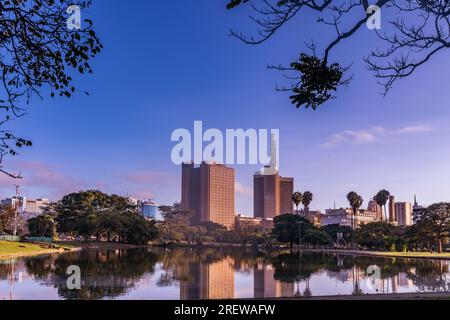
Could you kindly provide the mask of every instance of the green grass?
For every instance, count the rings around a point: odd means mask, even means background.
[[[418,257],[437,258],[450,258],[450,253],[446,252],[447,253],[440,253],[420,252],[373,252],[384,256],[389,256],[396,257],[394,256],[411,257]]]
[[[14,242],[0,241],[0,258],[9,257],[19,256],[24,255],[30,255],[48,253],[55,252],[60,249],[69,250],[74,247],[68,246],[53,245],[53,249],[50,245],[28,243]]]

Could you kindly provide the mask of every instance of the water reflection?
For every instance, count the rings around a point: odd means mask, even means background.
[[[299,296],[340,295],[380,293],[393,293],[427,291],[441,292],[450,290],[449,261],[438,260],[360,257],[331,254],[287,252],[266,253],[243,249],[226,249],[220,248],[198,249],[168,249],[149,249],[117,250],[107,251],[89,250],[65,254],[0,261],[0,299],[179,299],[188,300],[213,299],[294,297]],[[82,283],[81,290],[68,290],[66,270],[71,265],[78,265],[82,273]],[[370,268],[378,270],[378,274],[371,275]]]

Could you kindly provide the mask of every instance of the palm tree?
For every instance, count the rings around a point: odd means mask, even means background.
[[[384,189],[382,189],[375,195],[374,199],[379,206],[383,209],[384,207],[384,213],[382,213],[382,220],[384,220],[386,213],[386,204],[389,199],[390,195],[390,192]]]
[[[304,206],[305,214],[308,219],[309,219],[309,206],[310,204],[313,200],[313,194],[309,191],[307,191],[303,193],[302,205],[303,204]]]
[[[296,208],[298,212],[298,207],[301,202],[302,202],[303,198],[303,197],[302,193],[298,192],[295,192],[292,196],[292,198],[291,198],[296,207]]]
[[[348,192],[347,199],[348,200],[353,212],[352,227],[354,230],[355,228],[354,221],[359,208],[360,208],[363,203],[363,198],[355,192],[353,191],[349,193]]]

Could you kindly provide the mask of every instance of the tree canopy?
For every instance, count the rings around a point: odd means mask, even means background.
[[[45,96],[59,96],[69,98],[78,91],[74,83],[74,74],[92,74],[91,60],[102,50],[102,45],[93,28],[93,22],[87,18],[83,20],[79,29],[69,29],[66,24],[69,17],[67,9],[76,6],[85,13],[91,4],[90,0],[9,0],[0,2],[0,135],[0,164],[6,155],[16,155],[20,148],[33,145],[30,140],[18,136],[5,127],[7,123],[26,114],[26,105],[36,98],[41,99]],[[0,167],[0,171],[16,178],[21,175],[11,173]]]
[[[368,68],[378,80],[383,89],[382,92],[385,96],[397,80],[410,76],[420,67],[425,64],[434,56],[450,47],[450,2],[445,0],[377,0],[371,7],[368,0],[250,0],[228,0],[227,6],[229,10],[249,5],[252,11],[251,20],[257,25],[257,36],[249,36],[233,29],[230,34],[247,44],[258,45],[270,39],[287,24],[296,21],[302,27],[300,16],[304,14],[314,15],[318,24],[329,27],[332,35],[321,39],[313,39],[310,43],[306,43],[304,51],[299,54],[299,60],[293,62],[287,67],[279,65],[269,67],[289,73],[285,76],[294,82],[278,90],[291,92],[290,100],[295,106],[315,109],[334,97],[338,87],[349,84],[352,76],[345,76],[350,67],[343,67],[339,62],[331,62],[335,49],[355,36],[357,32],[378,16],[374,15],[382,11],[384,17],[389,17],[389,23],[384,23],[383,31],[374,29],[382,44],[381,48],[374,48],[364,59]],[[292,37],[297,41],[302,41],[302,38]]]
[[[425,231],[425,233],[434,238],[438,244],[438,251],[440,254],[443,250],[442,245],[443,239],[450,236],[450,203],[436,203],[423,210],[421,210],[415,214],[415,219],[419,227],[422,227],[422,231]]]
[[[283,243],[289,243],[291,247],[295,243],[299,243],[300,232],[304,235],[306,231],[313,228],[313,226],[310,221],[304,218],[297,215],[289,214],[279,215],[274,218],[274,227],[272,233],[275,238],[279,241]]]
[[[104,234],[109,242],[115,237],[118,241],[136,244],[145,244],[157,236],[157,231],[153,221],[147,221],[143,216],[139,214],[136,207],[127,198],[116,195],[109,195],[96,190],[90,190],[70,194],[63,197],[60,201],[51,204],[46,208],[45,213],[56,217],[57,227],[57,231],[61,234],[67,234],[73,237],[82,237],[86,239],[93,237],[100,239]]]

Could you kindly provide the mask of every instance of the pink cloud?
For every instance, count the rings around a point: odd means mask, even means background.
[[[253,195],[253,189],[249,187],[245,186],[238,182],[236,182],[235,185],[235,191],[238,195],[242,195],[249,196]]]
[[[20,173],[23,179],[14,179],[4,175],[0,175],[0,187],[5,190],[11,190],[11,194],[13,193],[14,185],[20,185],[25,191],[33,191],[34,194],[39,193],[39,197],[47,197],[53,199],[58,199],[62,196],[69,193],[78,191],[86,187],[86,182],[61,173],[54,167],[48,164],[38,161],[16,161],[8,171],[15,173]]]
[[[171,174],[166,172],[146,171],[135,171],[137,172],[128,173],[125,177],[128,182],[140,184],[147,184],[168,185],[172,185],[178,182],[179,178]]]

